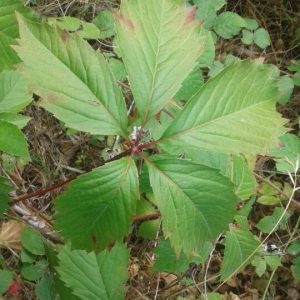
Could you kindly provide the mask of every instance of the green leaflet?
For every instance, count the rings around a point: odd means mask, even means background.
[[[232,159],[231,155],[227,154],[210,151],[201,149],[190,149],[190,148],[186,150],[186,158],[191,160],[197,163],[206,165],[220,170],[219,172],[223,175],[229,177],[227,178],[232,178],[232,170],[233,168],[232,163]]]
[[[21,241],[24,248],[32,254],[43,256],[41,255],[45,255],[45,251],[42,238],[39,232],[36,230],[28,226],[25,226],[21,234]]]
[[[226,233],[226,244],[223,263],[221,271],[221,280],[226,280],[230,279],[233,275],[247,265],[253,259],[256,254],[256,252],[260,250],[260,243],[253,235],[250,231],[237,229],[232,228],[231,231]]]
[[[112,12],[111,12],[107,10],[103,10],[105,11],[100,11],[96,18],[93,20],[93,24],[94,24],[99,28],[101,36],[101,39],[104,39],[112,36],[113,34],[114,36],[114,23],[115,21]]]
[[[52,280],[54,287],[55,290],[61,299],[76,300],[80,300],[82,299],[78,297],[73,294],[72,295],[72,290],[68,287],[66,285],[62,280],[60,276],[59,276],[56,268],[59,266],[59,261],[57,255],[59,246],[56,246],[44,243],[46,252],[47,259],[49,266],[50,271],[52,276]],[[36,293],[38,289],[39,288],[37,288]]]
[[[220,173],[227,177],[231,179],[236,186],[235,192],[238,197],[242,199],[247,199],[254,194],[254,190],[257,186],[255,178],[251,170],[244,159],[235,155],[220,153],[215,152],[201,149],[186,149],[186,158],[192,159],[195,162],[209,166],[215,168],[220,169]]]
[[[183,153],[186,148],[205,149],[219,152],[236,154],[243,153],[247,154],[268,153],[270,148],[275,148],[278,142],[278,137],[287,131],[283,126],[286,121],[275,111],[275,104],[279,97],[276,80],[271,78],[271,71],[258,60],[252,62],[248,61],[235,61],[210,80],[199,90],[165,131],[159,143],[165,150],[173,154]]]
[[[6,194],[12,190],[10,186],[8,185],[8,181],[6,178],[2,177],[0,177],[0,193],[1,197],[0,202],[0,215],[2,216],[5,211],[5,210],[9,208],[8,202],[10,202],[10,200],[8,196]]]
[[[41,105],[51,112],[69,127],[94,134],[117,135],[126,136],[127,119],[125,102],[119,88],[116,84],[107,62],[99,52],[95,52],[87,43],[76,34],[71,34],[58,28],[53,28],[45,23],[38,24],[25,19],[19,15],[18,18],[21,38],[19,42],[20,46],[13,47],[24,62],[18,67],[29,80],[30,86],[35,93],[42,97]]]
[[[280,138],[281,144],[282,142],[281,147],[273,150],[271,152],[272,155],[276,156],[276,166],[277,170],[285,173],[289,172],[293,173],[298,171],[296,169],[297,163],[299,168],[300,160],[300,140],[297,136],[289,134],[286,134],[281,137]]]
[[[210,242],[206,242],[203,246],[195,250],[195,252],[188,259],[181,251],[179,258],[177,258],[174,251],[171,247],[169,240],[164,240],[162,237],[159,241],[158,246],[155,248],[154,252],[157,256],[155,264],[151,269],[152,272],[157,271],[161,271],[173,273],[178,273],[183,272],[189,269],[191,263],[200,264],[205,264],[206,261],[213,248],[212,244]]]
[[[127,280],[127,265],[129,257],[129,251],[124,244],[116,243],[110,252],[107,250],[103,251],[97,255],[94,252],[88,253],[82,250],[75,250],[71,251],[67,246],[59,247],[59,266],[57,270],[61,278],[72,291],[73,289],[73,294],[83,299],[96,300],[123,300],[125,296],[126,290],[124,286]]]
[[[22,75],[19,71],[4,71],[0,73],[0,112],[11,112],[16,113],[18,112],[32,101],[32,95],[28,92],[27,87],[28,82]]]
[[[0,150],[8,153],[12,155],[19,156],[29,161],[30,159],[25,138],[20,129],[28,122],[29,118],[18,114],[19,111],[31,102],[32,98],[26,87],[27,83],[26,79],[17,71],[9,71],[5,70],[0,73]]]
[[[0,54],[1,52],[0,61],[0,71],[5,70],[11,70],[13,69],[13,65],[20,62],[21,61],[15,52],[11,47],[11,45],[16,45],[17,43],[14,39],[7,36],[0,32]]]
[[[74,181],[70,183],[67,191],[55,200],[55,206],[57,213],[57,219],[55,223],[55,228],[61,232],[62,236],[71,240],[73,247],[90,251],[94,249],[104,249],[109,243],[120,239],[126,234],[128,234],[130,225],[135,212],[136,202],[139,196],[137,169],[134,162],[131,158],[124,158],[107,164],[79,177]]]
[[[225,39],[229,39],[231,38],[238,33],[241,29],[241,28],[246,26],[246,23],[244,19],[240,16],[235,13],[229,12],[222,12],[214,21],[214,28],[215,32]]]
[[[254,193],[255,195],[255,188],[257,187],[257,183],[253,174],[252,171],[247,164],[247,163],[243,158],[233,155],[232,158],[232,164],[233,168],[232,173],[232,181],[238,186],[235,192],[237,196],[241,199],[249,199]]]
[[[207,241],[212,241],[225,229],[231,221],[235,212],[235,208],[236,198],[233,193],[233,184],[225,177],[219,174],[218,170],[186,160],[161,156],[153,156],[148,162],[148,166],[150,178],[150,182],[160,210],[163,220],[162,224],[165,237],[169,238],[177,256],[179,255],[181,250],[186,254],[190,256],[196,248],[201,246]]]
[[[268,32],[263,28],[258,28],[254,33],[254,41],[256,45],[263,49],[270,45],[270,37]]]
[[[54,287],[54,284],[52,280],[48,276],[44,274],[41,279],[38,283],[36,287],[36,292],[35,292],[38,299],[49,300],[55,300],[57,296],[57,293]]]
[[[31,118],[22,115],[8,112],[1,112],[0,110],[0,120],[5,121],[12,124],[16,125],[19,129],[23,128],[28,122],[30,119]]]
[[[15,11],[17,11],[27,18],[32,18],[34,11],[24,5],[24,2],[20,0],[1,0],[0,5],[0,32],[1,32],[7,36],[13,38],[17,38],[19,35],[18,25],[15,14]]]
[[[151,1],[145,1],[134,0],[130,1],[123,1],[119,12],[115,13],[117,38],[117,42],[127,71],[129,80],[137,108],[142,118],[147,121],[161,110],[166,104],[176,93],[179,89],[182,82],[193,69],[197,65],[196,60],[204,49],[204,44],[205,34],[200,32],[201,28],[194,20],[194,15],[195,7],[185,8],[184,1],[155,0]]]
[[[184,80],[180,89],[176,94],[174,97],[175,100],[189,100],[199,89],[204,83],[204,81],[201,70],[197,66]]]
[[[27,144],[24,136],[20,129],[15,125],[2,120],[0,120],[0,151],[3,151],[8,153],[12,155],[19,156],[24,159],[28,161],[30,161],[30,157],[28,151]]]
[[[293,259],[293,266],[291,268],[293,275],[294,278],[299,282],[300,282],[300,257]]]
[[[2,270],[1,268],[0,273],[1,278],[0,287],[0,293],[3,294],[6,292],[13,278],[14,273],[12,271],[6,270]]]
[[[3,70],[9,70],[13,69],[13,65],[21,61],[11,47],[11,46],[16,44],[15,38],[19,37],[19,33],[17,20],[15,15],[15,11],[17,11],[27,18],[33,19],[38,16],[33,16],[34,11],[24,5],[24,2],[21,0],[1,0],[0,3],[0,54],[0,72]]]
[[[275,207],[275,209],[272,215],[263,217],[257,224],[256,226],[261,232],[266,233],[270,233],[279,229],[285,230],[287,225],[287,222],[290,216],[290,214],[289,213],[284,211],[284,209],[279,207]]]

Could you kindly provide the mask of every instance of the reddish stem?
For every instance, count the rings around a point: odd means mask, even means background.
[[[66,180],[60,183],[55,184],[47,188],[42,189],[30,194],[25,195],[14,199],[12,199],[12,203],[16,203],[19,202],[24,201],[33,197],[34,197],[45,194],[48,192],[49,192],[65,185],[71,181],[75,180],[77,177],[77,176]],[[105,164],[106,163],[114,161],[126,156],[130,154],[131,153],[131,149],[128,149],[119,154],[103,163],[100,166]],[[85,174],[87,173],[91,171],[89,171],[84,173],[82,174]]]
[[[139,150],[146,148],[148,148],[152,146],[156,145],[157,141],[152,141],[154,142],[150,142],[142,144],[141,144],[138,146]]]
[[[28,199],[34,197],[45,194],[48,192],[63,186],[65,185],[71,181],[77,178],[78,177],[74,177],[60,183],[58,183],[47,188],[41,189],[33,193],[29,194],[13,199],[13,203],[15,203],[23,201]]]
[[[135,216],[133,219],[134,222],[141,221],[149,220],[150,219],[154,219],[154,218],[156,219],[160,217],[162,215],[159,212],[157,213],[152,214],[141,216]]]

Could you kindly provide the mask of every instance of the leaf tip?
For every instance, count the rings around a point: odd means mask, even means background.
[[[187,13],[186,15],[185,22],[183,23],[187,24],[194,21],[195,19],[196,6],[194,6],[196,5],[192,6],[187,9]]]

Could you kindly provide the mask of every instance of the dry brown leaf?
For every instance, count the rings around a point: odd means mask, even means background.
[[[237,277],[235,276],[231,278],[227,281],[226,280],[227,285],[229,285],[231,287],[236,287],[240,286],[240,283]]]
[[[15,250],[21,250],[22,246],[20,238],[21,233],[25,225],[23,223],[15,221],[12,220],[2,224],[0,228],[0,248],[2,247],[6,247]]]
[[[259,293],[257,289],[250,288],[246,287],[246,292],[243,296],[242,298],[241,296],[241,300],[259,300]]]
[[[240,300],[239,296],[238,296],[235,294],[231,292],[228,294],[230,295],[230,299],[233,300]]]
[[[291,300],[292,299],[300,299],[300,295],[298,291],[294,288],[288,288],[287,291],[287,293]]]
[[[132,278],[136,276],[140,270],[140,267],[138,258],[132,257],[131,259],[130,257],[130,262],[128,268],[128,270],[130,278]]]
[[[165,287],[168,287],[172,284],[176,283],[177,280],[177,284],[176,284],[170,288],[167,288],[161,295],[162,299],[168,299],[168,296],[174,292],[178,291],[181,289],[181,285],[178,279],[178,276],[175,275],[170,273],[164,272],[160,272],[160,280],[163,280],[164,282]]]
[[[231,292],[228,294],[227,292],[223,295],[221,295],[222,300],[241,300],[237,295]]]

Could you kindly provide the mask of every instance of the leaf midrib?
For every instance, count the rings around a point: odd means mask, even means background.
[[[189,196],[179,187],[177,183],[172,180],[167,174],[160,169],[158,167],[155,163],[150,160],[148,160],[148,163],[152,165],[152,167],[158,171],[166,180],[168,182],[172,185],[184,195],[185,199],[189,199],[188,200],[199,214],[202,216],[202,220],[204,220],[206,224],[206,228],[208,228],[208,230],[211,236],[212,236],[212,232],[210,231],[210,227],[208,226],[206,218],[205,219],[203,215],[200,211],[196,206],[195,204]]]
[[[106,112],[106,113],[117,126],[116,126],[123,134],[123,136],[127,136],[123,130],[118,122],[103,104],[101,101],[90,88],[87,83],[84,82],[71,68],[71,66],[66,65],[59,57],[52,52],[51,51],[46,45],[39,40],[29,27],[26,26],[24,21],[21,18],[22,26],[26,28],[27,28],[28,31],[37,42],[45,49],[47,54],[45,56],[53,57],[54,58],[70,72],[76,79],[82,83],[93,96],[97,99],[102,110]],[[69,59],[69,53],[70,49],[67,45],[66,48],[65,48]],[[72,38],[76,43],[76,36],[68,33]],[[70,97],[69,96],[62,92],[58,92],[68,97]],[[101,55],[100,53],[94,52],[94,55]],[[86,103],[88,102],[84,101],[76,100],[82,103]],[[16,46],[19,47],[23,47],[25,46],[20,45],[22,46]],[[59,33],[55,32],[55,35]],[[104,62],[105,64],[105,60],[103,57]],[[80,41],[81,43],[84,41]],[[26,45],[25,47],[27,47],[27,43]],[[101,60],[99,63],[101,64]],[[89,45],[86,46],[90,47]],[[51,25],[46,25],[49,26]],[[51,42],[52,44],[52,39]]]
[[[160,20],[160,23],[159,32],[157,36],[157,50],[155,56],[155,61],[154,72],[152,78],[151,90],[148,98],[146,112],[145,110],[145,115],[143,123],[144,124],[147,122],[148,118],[149,111],[151,107],[151,103],[153,99],[154,88],[156,81],[156,76],[159,63],[158,62],[158,56],[161,46],[159,42],[160,41],[160,37],[162,30],[162,26],[161,21],[162,19],[163,9],[165,1],[163,0],[162,1],[162,7],[159,20]]]
[[[253,105],[248,106],[240,110],[230,113],[223,115],[217,118],[213,119],[209,121],[195,126],[183,131],[180,131],[179,133],[171,135],[171,136],[164,137],[157,141],[157,143],[166,141],[170,139],[174,139],[181,136],[182,135],[189,133],[189,132],[198,130],[202,127],[208,126],[209,124],[222,120],[222,118],[226,118],[229,116],[233,116],[236,114],[243,113],[245,110],[248,115],[247,110],[250,108],[261,105],[264,102],[258,102],[260,103],[256,103]],[[271,101],[274,99],[269,99],[265,101]],[[172,126],[172,122],[170,126],[168,128]],[[181,116],[179,115],[177,118],[178,118]]]

